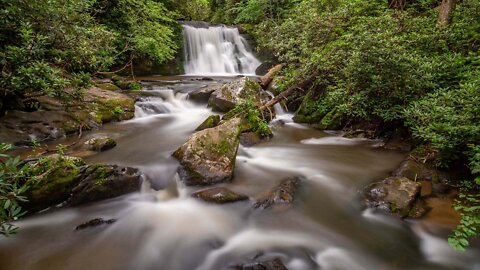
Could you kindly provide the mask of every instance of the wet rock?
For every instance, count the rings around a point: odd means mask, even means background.
[[[244,89],[245,84],[248,79],[244,77],[225,84],[218,89],[213,92],[210,97],[208,101],[208,105],[214,109],[221,112],[227,112],[235,107],[239,102],[241,93]]]
[[[209,99],[212,93],[221,88],[221,85],[210,85],[193,91],[188,94],[189,99],[201,102],[207,102]]]
[[[419,181],[430,181],[433,183],[441,183],[447,181],[447,176],[443,173],[442,173],[437,170],[431,168],[427,165],[411,157],[409,157],[401,163],[398,169],[394,171],[393,176],[400,176],[408,178],[412,180]]]
[[[5,115],[0,118],[0,141],[17,145],[30,145],[33,140],[40,142],[54,140],[62,137],[66,135],[89,129],[96,128],[103,123],[119,120],[124,120],[133,118],[134,114],[134,99],[120,93],[103,90],[95,87],[84,90],[85,96],[83,101],[71,104],[66,111],[65,106],[60,100],[45,96],[39,97],[37,99],[40,105],[39,110],[31,112],[17,111],[7,111]]]
[[[216,126],[220,123],[220,119],[221,120],[219,115],[211,115],[194,130],[196,131],[200,131],[205,129],[212,128]]]
[[[335,109],[333,109],[324,116],[322,118],[318,124],[314,124],[313,127],[318,129],[325,130],[340,130],[343,126],[344,115],[342,113]]]
[[[96,86],[101,89],[103,90],[114,91],[120,90],[120,88],[116,85],[112,83],[108,83],[108,82],[106,83],[97,83]]]
[[[97,151],[105,151],[110,149],[116,146],[117,145],[116,141],[109,137],[101,137],[97,138],[93,138],[85,142],[84,145],[86,145],[88,149],[88,150]]]
[[[226,188],[222,187],[216,187],[214,188],[206,189],[198,191],[192,194],[192,197],[198,198],[205,201],[210,202],[221,204],[239,201],[243,200],[247,200],[249,198],[245,195],[236,193]]]
[[[117,80],[116,82],[115,80],[115,85],[119,88],[123,90],[140,90],[143,88],[142,84],[136,81],[132,80]]]
[[[188,185],[207,185],[230,180],[233,174],[237,151],[239,144],[239,135],[242,130],[243,121],[239,118],[233,118],[216,127],[200,131],[196,133],[184,144],[172,154],[180,163],[178,171],[181,179]]]
[[[97,227],[103,225],[109,225],[114,223],[115,221],[116,223],[116,219],[111,219],[105,220],[102,218],[98,218],[91,220],[82,224],[77,226],[75,229],[77,231],[83,230],[88,228]]]
[[[63,156],[57,154],[41,158],[33,164],[30,174],[31,176],[29,182],[30,189],[27,191],[26,196],[29,200],[22,206],[30,212],[35,212],[58,204],[64,201],[68,198],[73,187],[79,183],[80,179],[78,178],[80,171],[80,167],[85,164],[82,159],[73,157]]]
[[[421,188],[421,184],[404,177],[389,177],[382,181],[371,185],[366,188],[365,197],[368,206],[377,208],[381,210],[386,211],[401,217],[405,217],[410,216],[412,210],[418,212],[413,209],[420,195]],[[414,216],[419,216],[415,214]]]
[[[254,207],[255,208],[265,209],[273,205],[280,204],[292,204],[295,198],[295,194],[298,187],[302,179],[299,177],[291,177],[281,181],[281,183],[266,194],[264,195],[255,202]]]
[[[78,184],[72,189],[71,194],[67,201],[67,205],[73,206],[85,203],[87,203],[112,198],[139,190],[142,180],[142,175],[138,169],[114,165],[94,164],[81,168]]]
[[[272,82],[274,78],[281,70],[283,66],[280,64],[279,64],[275,66],[269,69],[269,70],[265,75],[261,77],[260,82],[260,84],[263,89],[267,89],[268,85]]]
[[[257,262],[240,266],[236,266],[230,269],[241,270],[288,270],[288,269],[279,258],[270,261],[258,262]]]
[[[272,137],[266,136],[267,137],[262,136],[256,132],[246,132],[240,134],[240,142],[243,146],[247,146],[247,147],[255,145],[266,141],[270,139]]]

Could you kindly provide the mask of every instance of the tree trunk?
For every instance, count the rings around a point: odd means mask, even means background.
[[[456,0],[442,0],[442,2],[440,6],[439,5],[438,25],[442,27],[447,27],[450,22],[452,13],[453,13],[455,8]]]
[[[404,9],[406,4],[406,0],[389,0],[389,8],[396,9],[404,10],[402,9]]]
[[[316,70],[313,74],[304,80],[292,86],[287,89],[259,108],[262,111],[271,107],[277,103],[285,99],[290,95],[295,92],[299,90],[303,90],[314,81],[319,74],[320,73]]]

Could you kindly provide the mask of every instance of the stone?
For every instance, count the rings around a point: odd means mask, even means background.
[[[93,138],[85,142],[84,145],[87,146],[88,150],[97,151],[105,151],[110,149],[116,146],[117,145],[116,141],[109,137],[99,137],[97,138]]]
[[[220,88],[214,91],[211,95],[208,101],[208,105],[217,111],[223,112],[227,112],[234,108],[239,103],[240,99],[240,94],[244,89],[245,83],[247,79],[244,77],[225,84]]]
[[[420,162],[412,157],[408,157],[407,159],[403,161],[399,167],[394,171],[393,176],[400,176],[408,178],[412,180],[419,181],[430,181],[433,183],[439,183],[446,182],[447,176],[437,170],[429,168],[426,164]]]
[[[269,140],[272,137],[268,136],[264,137],[259,134],[256,132],[245,132],[240,134],[240,143],[241,145],[249,147],[258,144],[265,141]]]
[[[140,186],[142,181],[143,176],[139,170],[134,168],[115,165],[93,164],[81,168],[78,184],[72,189],[71,194],[67,201],[67,205],[74,206],[86,203],[112,198],[140,190]]]
[[[299,185],[302,180],[300,177],[290,177],[281,181],[280,184],[275,187],[267,193],[259,198],[254,204],[254,208],[265,209],[273,205],[290,205],[294,202],[296,192]]]
[[[73,187],[78,184],[79,180],[80,167],[85,165],[85,162],[80,158],[65,156],[56,154],[41,158],[34,162],[30,171],[31,176],[28,184],[30,187],[26,194],[28,201],[23,204],[24,209],[30,212],[34,212],[59,204],[67,199]]]
[[[196,133],[172,154],[180,163],[178,170],[180,178],[188,185],[205,185],[228,181],[232,178],[235,164],[236,156],[239,144],[239,135],[243,128],[243,120],[239,118],[233,118],[216,127],[203,130]]]
[[[231,269],[240,270],[288,270],[288,269],[283,263],[280,259],[276,258],[277,259],[261,262],[257,262],[243,265],[239,266],[235,266]]]
[[[103,90],[113,91],[117,91],[121,89],[116,85],[112,83],[108,83],[108,82],[106,83],[97,83],[96,86],[97,87]]]
[[[370,185],[366,188],[365,197],[366,202],[369,207],[373,207],[393,214],[402,217],[408,217],[420,196],[421,184],[404,177],[389,177],[380,182],[374,183]]]
[[[114,223],[115,221],[116,223],[116,219],[111,219],[105,220],[102,218],[96,218],[77,226],[74,231],[78,231],[83,230],[88,228],[97,227],[103,225],[109,225]]]
[[[195,129],[195,131],[199,131],[210,128],[217,127],[220,122],[220,115],[211,115]]]
[[[193,197],[200,199],[204,201],[209,202],[221,204],[235,202],[248,199],[248,196],[241,194],[236,193],[226,188],[222,187],[216,187],[202,190],[193,193],[192,196]]]
[[[134,117],[134,99],[123,94],[92,87],[84,91],[85,96],[83,101],[72,103],[69,107],[69,111],[65,110],[65,106],[60,100],[46,96],[38,97],[37,99],[40,105],[39,110],[31,112],[19,111],[7,111],[5,115],[0,118],[0,141],[20,146],[31,145],[32,141],[41,142],[49,141],[61,138],[66,135],[76,133],[80,131],[95,128],[106,122],[130,119]]]
[[[203,102],[207,102],[209,99],[212,93],[219,89],[223,85],[219,85],[215,84],[213,85],[209,85],[198,89],[193,91],[188,94],[189,99],[196,101]]]

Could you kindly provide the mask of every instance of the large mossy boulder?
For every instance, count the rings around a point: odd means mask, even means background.
[[[318,129],[325,130],[338,130],[342,129],[344,120],[345,116],[344,118],[344,114],[335,109],[333,109],[324,116],[322,118],[318,124],[314,124],[313,127]]]
[[[293,120],[298,123],[305,123],[314,124],[319,123],[326,114],[323,110],[319,110],[318,101],[322,98],[323,94],[311,89],[303,99],[301,105],[295,113]]]
[[[72,157],[55,154],[53,155],[41,158],[32,165],[29,179],[27,183],[30,187],[26,195],[28,201],[24,206],[28,211],[33,212],[61,203],[67,199],[72,189],[81,180],[78,178],[80,171],[80,167],[86,164],[79,158]]]
[[[142,179],[142,175],[138,169],[114,165],[94,164],[82,168],[79,174],[80,182],[72,189],[71,194],[67,201],[67,204],[72,206],[111,198],[136,191],[140,189]]]
[[[223,85],[212,93],[208,101],[208,105],[217,111],[223,112],[227,112],[233,109],[237,105],[243,101],[247,99],[252,100],[259,106],[266,101],[269,97],[261,88],[257,82],[253,81],[246,77],[244,77],[227,83]]]
[[[231,179],[233,175],[237,151],[239,144],[239,136],[244,127],[243,120],[239,118],[233,118],[216,127],[203,130],[196,133],[184,144],[172,154],[180,163],[178,171],[181,179],[188,185],[207,185],[227,181]]]
[[[142,175],[137,169],[113,165],[96,164],[88,165],[80,158],[65,156],[57,154],[41,158],[32,164],[29,172],[27,185],[30,187],[26,194],[27,202],[22,205],[27,211],[31,213],[66,202],[71,206],[111,198],[139,190],[142,179]]]
[[[365,199],[368,206],[376,208],[382,211],[388,212],[403,218],[404,217],[418,217],[420,209],[418,200],[420,196],[421,184],[404,177],[389,177],[380,182],[374,183],[366,188],[365,193]]]

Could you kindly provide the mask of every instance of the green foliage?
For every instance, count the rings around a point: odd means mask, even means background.
[[[24,180],[29,170],[29,165],[24,165],[18,156],[14,158],[3,153],[11,149],[11,145],[0,143],[0,160],[3,160],[0,164],[0,234],[7,236],[18,232],[18,228],[10,223],[13,221],[24,215],[25,213],[21,208],[19,204],[21,202],[26,202],[26,197],[22,195],[28,190],[28,185],[24,185]]]
[[[226,114],[227,118],[235,115],[239,115],[243,117],[247,122],[250,130],[257,133],[262,136],[266,137],[272,135],[272,132],[269,127],[267,121],[263,118],[262,114],[258,108],[256,103],[250,99],[246,99],[235,107],[235,108],[231,110]]]

